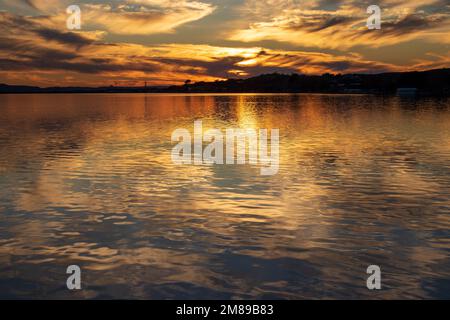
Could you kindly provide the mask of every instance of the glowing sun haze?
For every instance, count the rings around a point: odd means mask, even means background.
[[[0,83],[48,86],[62,86],[142,85],[145,81],[152,85],[160,85],[182,83],[188,79],[192,81],[213,81],[219,79],[252,76],[270,72],[315,74],[330,73],[372,73],[388,71],[406,71],[450,67],[450,0],[380,0],[376,1],[344,0],[177,0],[126,0],[104,1],[87,0],[74,2],[65,0],[0,0]],[[82,30],[72,31],[66,29],[66,8],[73,4],[79,5],[82,12]],[[378,4],[382,10],[382,30],[368,30],[366,26],[368,5]]]

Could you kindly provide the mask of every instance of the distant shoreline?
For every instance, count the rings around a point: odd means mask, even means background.
[[[192,83],[188,81],[183,85],[140,87],[118,87],[114,86],[104,87],[50,87],[46,88],[27,86],[0,84],[0,94],[78,94],[101,93],[148,93],[169,94],[173,93],[184,94],[262,94],[279,93],[294,94],[298,93],[319,94],[372,94],[395,95],[450,96],[450,69],[437,69],[427,71],[415,72],[368,74],[352,74],[340,75],[326,74],[318,76],[295,74],[285,74],[273,73],[245,79],[230,79],[222,81]]]
[[[111,94],[115,95],[124,94],[138,94],[161,95],[165,95],[169,96],[176,95],[190,95],[194,96],[209,95],[221,95],[225,96],[242,95],[307,95],[385,95],[387,96],[392,94],[370,93],[346,93],[342,92],[338,93],[328,92],[0,92],[0,95],[46,95],[44,94],[56,95],[73,94],[80,95],[103,94]]]

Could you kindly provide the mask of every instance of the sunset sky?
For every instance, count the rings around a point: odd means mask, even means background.
[[[450,66],[450,0],[338,0],[334,1],[320,0],[126,0],[105,1],[84,0],[0,0],[0,83],[47,86],[63,86],[142,85],[146,80],[150,86],[181,83],[188,79],[195,81],[245,77],[271,72],[315,74],[332,73],[374,73],[388,71],[424,70]],[[82,11],[82,27],[80,31],[69,31],[66,26],[66,8],[73,4],[79,5]],[[367,6],[376,4],[382,8],[382,30],[367,30]]]

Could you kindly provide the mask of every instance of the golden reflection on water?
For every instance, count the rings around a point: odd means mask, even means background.
[[[449,100],[407,100],[367,96],[292,95],[4,95],[0,96],[0,187],[3,191],[0,197],[0,284],[4,297],[72,297],[62,287],[65,282],[65,266],[78,263],[86,272],[86,288],[78,297],[95,298],[374,298],[450,297],[449,289],[450,127]],[[258,168],[251,166],[176,166],[171,163],[171,132],[179,127],[191,130],[196,119],[203,120],[204,128],[280,128],[280,173],[274,177],[260,176]],[[365,269],[372,264],[379,264],[386,273],[383,291],[374,294],[365,288]]]

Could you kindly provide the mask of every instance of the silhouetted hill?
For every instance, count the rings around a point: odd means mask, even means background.
[[[266,74],[246,79],[231,79],[223,81],[189,83],[181,85],[166,87],[100,87],[96,88],[86,87],[59,87],[43,88],[27,86],[11,86],[0,83],[0,93],[162,93],[166,92],[175,93],[278,93],[365,93],[394,94],[401,88],[412,88],[409,92],[416,92],[423,95],[450,95],[450,69],[437,69],[428,71],[416,72],[369,74],[354,74],[340,75],[326,74],[318,76],[295,74]]]
[[[355,74],[339,75],[325,74],[321,76],[312,76],[296,74],[268,74],[246,79],[230,79],[225,81],[207,82],[200,82],[188,85],[170,87],[169,90],[175,92],[230,92],[241,93],[245,92],[280,93],[285,92],[304,93],[378,93],[395,94],[399,88],[416,88],[418,93],[422,94],[437,95],[450,95],[450,69],[440,69],[421,72],[391,73],[373,74]]]

